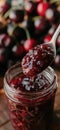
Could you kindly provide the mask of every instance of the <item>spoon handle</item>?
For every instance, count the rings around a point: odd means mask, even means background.
[[[56,40],[60,32],[60,23],[54,34],[51,40],[50,39],[50,43],[54,44],[55,45]]]

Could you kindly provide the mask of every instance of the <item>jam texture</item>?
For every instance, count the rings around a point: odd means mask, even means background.
[[[30,77],[34,77],[35,76],[39,73],[41,72],[50,65],[54,58],[54,52],[52,48],[48,45],[46,44],[41,44],[43,45],[38,45],[31,49],[24,57],[22,61],[22,65],[23,73],[28,76]]]
[[[50,99],[41,105],[42,104],[38,104],[34,105],[34,103],[31,105],[23,104],[19,104],[10,100],[8,100],[9,107],[9,111],[12,124],[15,130],[33,130],[31,129],[35,130],[39,129],[38,130],[42,129],[40,130],[45,130],[49,129],[50,124],[51,126],[53,116],[53,112],[54,100],[54,96],[52,96],[51,99]]]

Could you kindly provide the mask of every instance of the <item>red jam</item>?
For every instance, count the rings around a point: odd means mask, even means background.
[[[22,66],[23,72],[24,74],[29,76],[30,78],[30,76],[33,77],[37,75],[37,74],[41,72],[50,65],[54,58],[54,53],[52,48],[46,44],[42,44],[44,45],[38,45],[29,51],[25,56],[22,61]]]
[[[8,98],[8,104],[11,121],[13,126],[15,130],[49,130],[49,128],[51,124],[53,116],[54,101],[55,97],[56,89],[56,77],[53,70],[49,67],[48,66],[51,62],[53,59],[53,50],[49,47],[45,45],[41,46],[37,45],[37,46],[30,50],[23,59],[22,62],[22,68],[20,71],[20,64],[16,65],[7,71],[5,78],[5,91]],[[23,68],[23,72],[22,70]]]
[[[20,75],[20,76],[15,78],[11,80],[10,85],[11,87],[17,89],[15,90],[19,90],[23,92],[36,92],[41,91],[45,89],[47,89],[47,88],[50,84],[50,82],[45,78],[47,77],[45,77],[41,74],[36,74],[38,75],[34,78],[30,78],[26,76],[24,74]]]

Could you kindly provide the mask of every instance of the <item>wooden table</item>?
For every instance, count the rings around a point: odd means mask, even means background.
[[[6,99],[6,97],[4,93],[4,91],[2,88],[0,91],[0,130],[13,130],[10,120],[9,121],[8,111]],[[60,130],[60,71],[56,71],[58,84],[58,89],[56,95],[54,109],[54,116],[53,123],[51,127],[51,130]],[[0,78],[0,86],[3,86],[3,79]]]

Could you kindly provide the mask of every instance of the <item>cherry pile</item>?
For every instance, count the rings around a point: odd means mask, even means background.
[[[43,1],[45,0],[26,0],[23,2],[22,0],[22,5],[20,1],[21,7],[18,3],[18,1],[14,0],[15,2],[14,4],[13,0],[11,1],[13,2],[9,3],[7,1],[2,4],[2,2],[0,2],[0,74],[4,74],[7,69],[13,64],[14,64],[18,61],[22,61],[21,60],[29,50],[30,49],[38,44],[43,44],[44,42],[48,42],[50,40],[60,21],[60,17],[59,19],[60,13],[58,9],[58,5],[57,7],[56,3],[51,3],[50,0],[46,0],[46,2]],[[60,68],[60,33],[59,35],[56,42],[57,55],[55,61],[54,65]],[[19,6],[16,5],[18,4]]]

